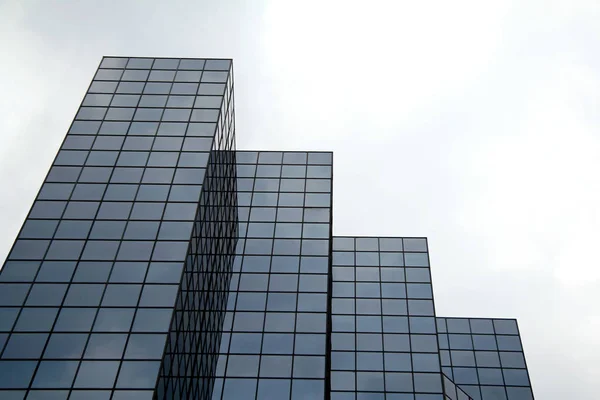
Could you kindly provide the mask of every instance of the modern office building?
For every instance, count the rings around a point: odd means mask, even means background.
[[[240,151],[235,146],[232,60],[104,57],[21,230],[0,273],[0,399],[100,400],[201,399],[465,400],[533,400],[516,320],[501,319],[447,318],[436,316],[426,238],[332,237],[332,152]]]

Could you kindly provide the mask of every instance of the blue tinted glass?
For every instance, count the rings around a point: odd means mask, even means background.
[[[128,336],[124,334],[92,334],[87,345],[84,358],[89,359],[118,359],[122,357],[125,345]]]
[[[0,389],[20,388],[24,388],[28,387],[37,363],[36,361],[0,361]]]
[[[7,343],[6,347],[3,354],[3,359],[12,358],[19,358],[26,359],[31,358],[35,359],[40,357],[46,342],[48,335],[46,334],[22,333],[24,334],[13,333]]]
[[[51,336],[44,354],[44,358],[52,358],[77,359],[81,358],[86,343],[88,338],[87,334],[53,333]]]
[[[132,330],[135,332],[164,332],[168,331],[172,314],[172,309],[139,309],[136,314]]]
[[[24,308],[19,316],[15,329],[17,331],[49,331],[51,328],[58,312],[58,308]],[[10,316],[9,314],[7,321],[10,324]],[[6,312],[7,315],[10,312]]]
[[[32,281],[36,274],[40,265],[40,262],[26,261],[7,261],[1,271],[0,276],[0,282],[28,282]]]
[[[112,262],[89,262],[83,261],[78,264],[77,270],[73,278],[73,282],[106,282],[112,266]]]
[[[42,263],[39,273],[36,278],[36,281],[41,282],[70,282],[76,264],[75,262],[61,261],[46,261]]]
[[[90,330],[96,313],[96,309],[90,308],[63,308],[60,313],[54,329],[56,331],[63,332],[67,331],[82,332],[86,332]]]
[[[94,325],[94,332],[128,332],[132,325],[135,309],[131,308],[101,308],[98,313],[98,315]]]
[[[116,377],[120,362],[116,361],[82,361],[75,382],[74,387],[79,388],[112,388]]]
[[[78,365],[78,361],[41,361],[32,386],[36,388],[70,388],[74,378]]]
[[[322,398],[324,391],[324,380],[306,380],[308,379],[300,380],[296,379],[292,381],[292,400],[304,400]]]
[[[167,336],[164,334],[132,334],[129,338],[125,355],[125,359],[162,359],[164,349]]]

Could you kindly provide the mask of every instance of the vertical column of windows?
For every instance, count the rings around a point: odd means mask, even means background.
[[[157,398],[210,398],[216,369],[216,356],[220,344],[227,287],[230,279],[236,238],[237,214],[235,192],[235,134],[233,124],[225,119],[233,113],[232,73],[230,60],[182,60],[174,80],[200,80],[195,101],[186,100],[184,107],[193,108],[190,119],[195,120],[205,119],[198,125],[194,122],[190,123],[190,128],[201,127],[200,133],[214,131],[214,140],[203,142],[189,141],[192,150],[198,150],[210,144],[213,148],[207,147],[208,169],[200,176],[204,183],[196,207],[182,282],[171,327],[157,392]],[[196,172],[190,172],[190,176],[199,176]],[[188,138],[184,142],[184,150]]]
[[[442,391],[431,285],[426,243],[425,239],[410,238],[334,237],[333,247],[332,337],[331,370],[332,399],[390,398],[432,399],[441,397]]]
[[[327,283],[329,260],[329,237],[331,218],[331,153],[271,152],[237,152],[238,200],[240,220],[240,237],[231,285],[218,370],[221,378],[215,388],[213,399],[235,399],[240,398],[279,399],[324,398],[327,305]]]

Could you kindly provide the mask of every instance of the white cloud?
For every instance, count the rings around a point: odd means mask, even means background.
[[[537,84],[520,94],[526,101],[517,122],[510,125],[511,130],[495,136],[482,136],[474,150],[469,164],[476,180],[474,195],[464,207],[463,214],[476,215],[476,220],[470,229],[482,235],[482,242],[488,245],[488,263],[498,268],[533,268],[545,271],[551,265],[556,276],[566,283],[592,283],[600,277],[600,272],[588,261],[593,259],[594,245],[600,238],[600,185],[595,174],[600,168],[600,139],[597,135],[598,122],[587,118],[584,102],[593,101],[600,88],[598,78],[588,67],[568,64],[550,66],[543,79],[538,79]]]

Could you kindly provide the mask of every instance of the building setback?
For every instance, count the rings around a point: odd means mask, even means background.
[[[426,238],[332,237],[332,152],[239,151],[235,146],[232,60],[104,57],[0,273],[0,399],[102,400],[201,399],[464,400],[533,400],[516,319],[443,318],[436,316]]]

